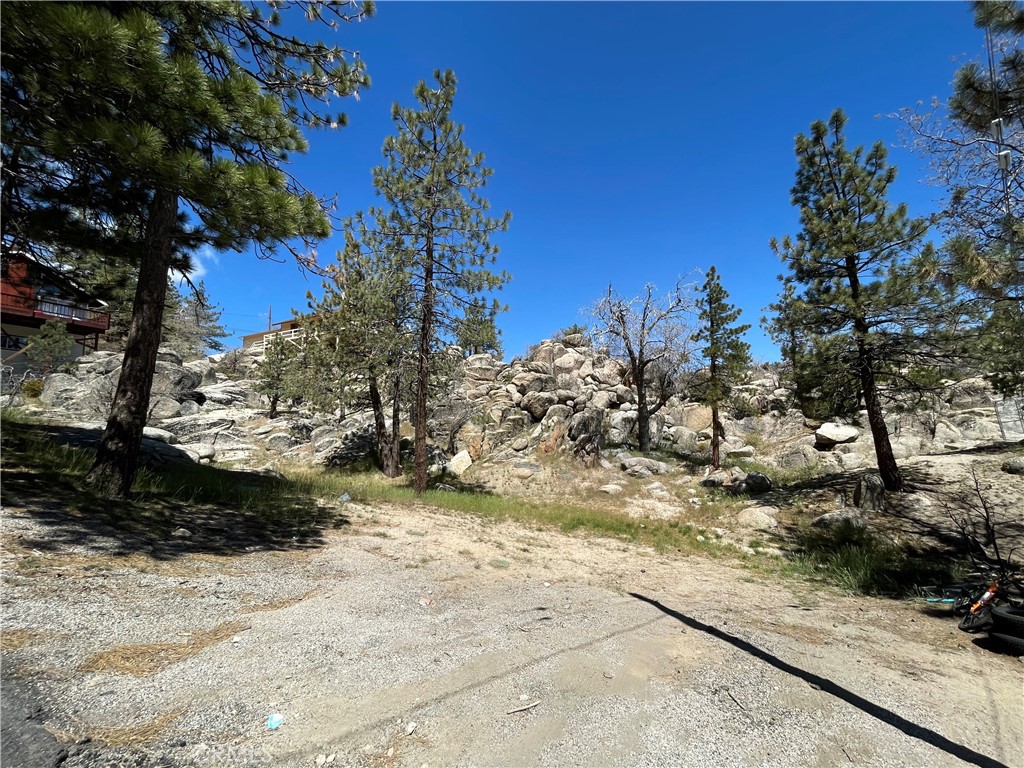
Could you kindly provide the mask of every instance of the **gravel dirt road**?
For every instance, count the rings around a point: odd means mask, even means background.
[[[349,525],[328,533],[318,547],[219,556],[190,549],[187,537],[150,555],[149,545],[60,514],[11,506],[3,510],[3,768],[43,765],[17,751],[24,740],[8,721],[35,712],[30,728],[51,734],[53,752],[39,759],[64,766],[411,766],[1024,766],[1024,664],[960,633],[951,617],[912,602],[847,597],[700,557],[674,558],[612,540],[575,537],[422,508],[347,506]],[[284,722],[272,731],[266,721],[275,712]]]

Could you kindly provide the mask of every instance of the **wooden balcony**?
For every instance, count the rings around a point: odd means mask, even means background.
[[[36,299],[12,292],[4,291],[1,296],[0,311],[5,322],[18,323],[39,328],[46,320],[55,319],[64,322],[68,327],[68,332],[83,334],[102,333],[109,329],[110,317],[108,312],[79,305],[54,297]]]

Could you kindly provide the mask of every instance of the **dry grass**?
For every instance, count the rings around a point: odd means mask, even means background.
[[[250,605],[240,609],[239,613],[246,614],[250,613],[275,611],[292,606],[313,595],[318,593],[320,589],[315,588],[296,596],[281,599],[267,603]]]
[[[140,677],[153,675],[172,665],[197,654],[209,647],[217,644],[248,628],[246,624],[237,621],[219,625],[211,629],[194,632],[188,640],[183,642],[142,644],[120,646],[95,654],[84,662],[78,670],[82,672],[102,672]]]
[[[43,638],[44,633],[28,629],[5,629],[0,632],[0,650],[6,652],[20,649],[35,644]]]
[[[181,708],[161,714],[149,721],[129,726],[86,727],[79,721],[85,734],[93,741],[111,747],[138,747],[151,743],[169,726],[187,712],[186,708]],[[74,743],[81,740],[82,733],[72,733],[47,725],[42,726],[58,739],[68,743]]]

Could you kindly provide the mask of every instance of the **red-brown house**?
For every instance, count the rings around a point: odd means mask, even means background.
[[[100,336],[109,328],[110,319],[105,303],[94,298],[75,284],[69,276],[22,253],[15,251],[4,251],[0,257],[0,342],[3,363],[12,365],[23,360],[23,352],[46,320],[57,320],[66,324],[68,332],[74,337],[76,343],[71,358],[77,357],[97,348]]]

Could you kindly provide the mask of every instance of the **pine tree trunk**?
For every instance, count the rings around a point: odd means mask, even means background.
[[[423,493],[427,487],[427,404],[429,384],[429,363],[430,345],[434,316],[434,291],[433,278],[434,258],[432,237],[428,232],[425,261],[424,281],[417,366],[417,380],[415,397],[414,450],[414,466],[415,470],[414,489],[417,494]]]
[[[369,392],[374,421],[374,425],[377,448],[377,457],[382,473],[389,478],[397,477],[402,474],[400,463],[396,462],[396,447],[399,437],[397,431],[389,434],[385,418],[383,403],[375,375],[368,375]],[[394,411],[392,417],[392,427],[394,427]]]
[[[637,392],[637,424],[639,449],[642,454],[649,454],[651,450],[650,425],[650,416],[647,403],[645,381],[645,371],[639,369],[634,372],[634,381]]]
[[[711,467],[716,470],[720,468],[721,464],[720,453],[720,446],[724,431],[720,419],[718,402],[713,400],[711,404],[712,422],[712,438],[711,461]]]
[[[390,453],[387,466],[392,468],[393,474],[384,473],[391,477],[400,477],[403,473],[401,462],[401,406],[399,398],[399,385],[397,373],[393,394],[391,428]]]
[[[162,321],[172,253],[172,239],[178,211],[177,195],[169,190],[159,189],[154,194],[147,223],[136,292],[121,371],[107,424],[92,467],[86,477],[85,483],[105,496],[128,496],[136,473],[143,431],[147,420],[151,390],[162,329]]]
[[[279,395],[269,395],[269,403],[270,407],[268,417],[270,419],[275,419],[277,415],[277,410],[280,398]]]
[[[872,356],[865,342],[858,338],[858,364],[864,402],[874,443],[878,469],[886,491],[901,491],[903,487],[903,480],[894,456],[877,389]]]

